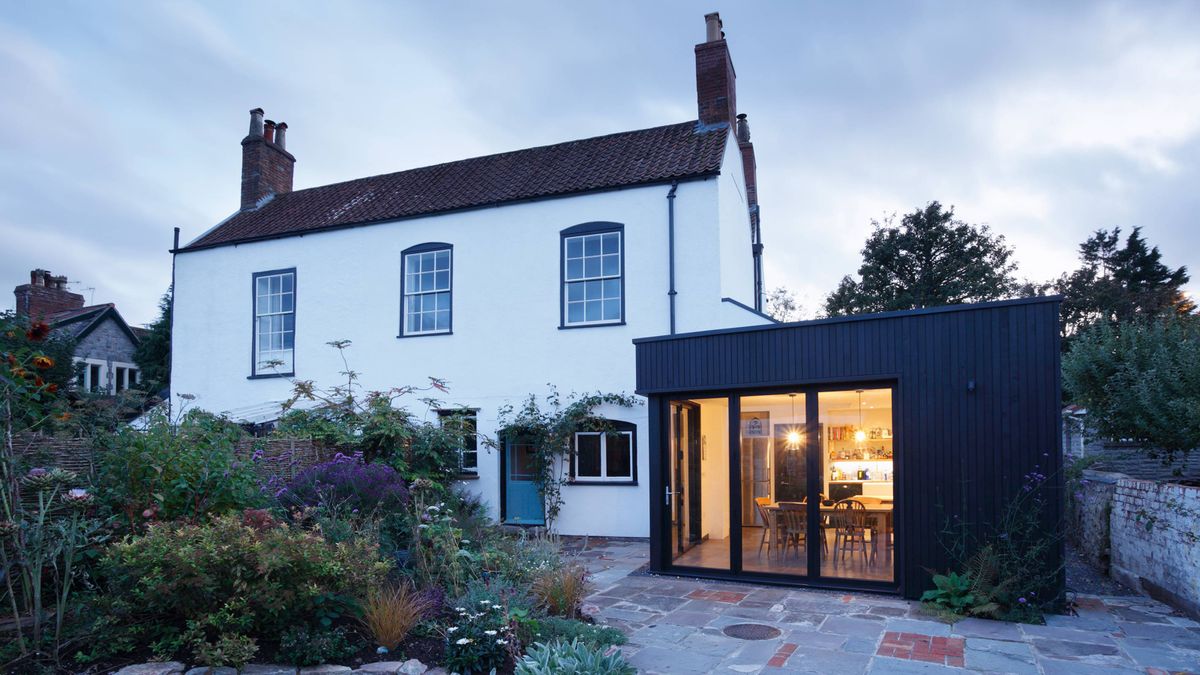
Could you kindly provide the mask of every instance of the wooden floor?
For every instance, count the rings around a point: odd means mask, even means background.
[[[827,552],[823,554],[821,575],[825,577],[856,579],[875,581],[890,581],[894,580],[892,551],[880,541],[873,561],[870,556],[874,544],[868,540],[866,559],[860,551],[847,551],[845,555],[833,556],[833,535],[830,531],[827,535]],[[799,551],[792,547],[783,555],[777,549],[769,554],[766,545],[759,551],[762,529],[757,527],[743,527],[742,555],[744,571],[804,575],[807,569],[806,552],[802,546]],[[676,557],[672,563],[676,565],[721,570],[730,570],[730,540],[726,538],[717,540],[708,539]]]

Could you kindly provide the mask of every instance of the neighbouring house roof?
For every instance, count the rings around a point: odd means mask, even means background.
[[[703,126],[694,121],[485,156],[301,190],[275,196],[256,208],[238,212],[179,251],[185,251],[474,208],[526,200],[698,178],[716,174],[720,171],[729,127],[724,124]]]
[[[54,332],[66,335],[76,341],[84,338],[109,317],[116,321],[119,328],[128,335],[133,344],[137,345],[140,341],[139,336],[124,320],[116,309],[114,303],[105,303],[56,313],[46,317],[46,321]]]

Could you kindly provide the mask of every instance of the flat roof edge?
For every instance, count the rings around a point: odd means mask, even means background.
[[[633,340],[634,344],[677,340],[708,336],[778,330],[832,324],[899,318],[935,314],[972,311],[1014,306],[1040,304],[1059,303],[1063,300],[1061,295],[1050,295],[975,303],[956,304],[910,310],[900,310],[888,312],[843,316],[784,323],[757,325],[666,335],[641,337]]]

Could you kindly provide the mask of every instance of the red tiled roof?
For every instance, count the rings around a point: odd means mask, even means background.
[[[687,122],[458,161],[291,192],[276,196],[258,209],[241,211],[180,250],[189,250],[491,205],[507,202],[686,179],[712,175],[720,170],[728,131],[728,125],[699,126],[698,122]]]

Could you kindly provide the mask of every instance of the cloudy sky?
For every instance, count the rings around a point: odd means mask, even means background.
[[[954,205],[963,220],[989,224],[1015,247],[1022,277],[1045,280],[1075,266],[1076,246],[1094,228],[1141,225],[1170,265],[1200,266],[1200,3],[721,2],[284,2],[12,2],[0,8],[0,289],[11,309],[11,290],[36,266],[69,276],[93,302],[115,301],[131,323],[148,322],[169,282],[172,227],[189,240],[235,210],[239,199],[240,145],[252,106],[289,125],[289,149],[297,155],[296,188],[599,134],[695,119],[693,44],[703,39],[703,13],[720,9],[738,73],[738,104],[751,121],[759,165],[769,285],[794,287],[810,314],[842,275],[855,271],[872,219],[937,200]]]

